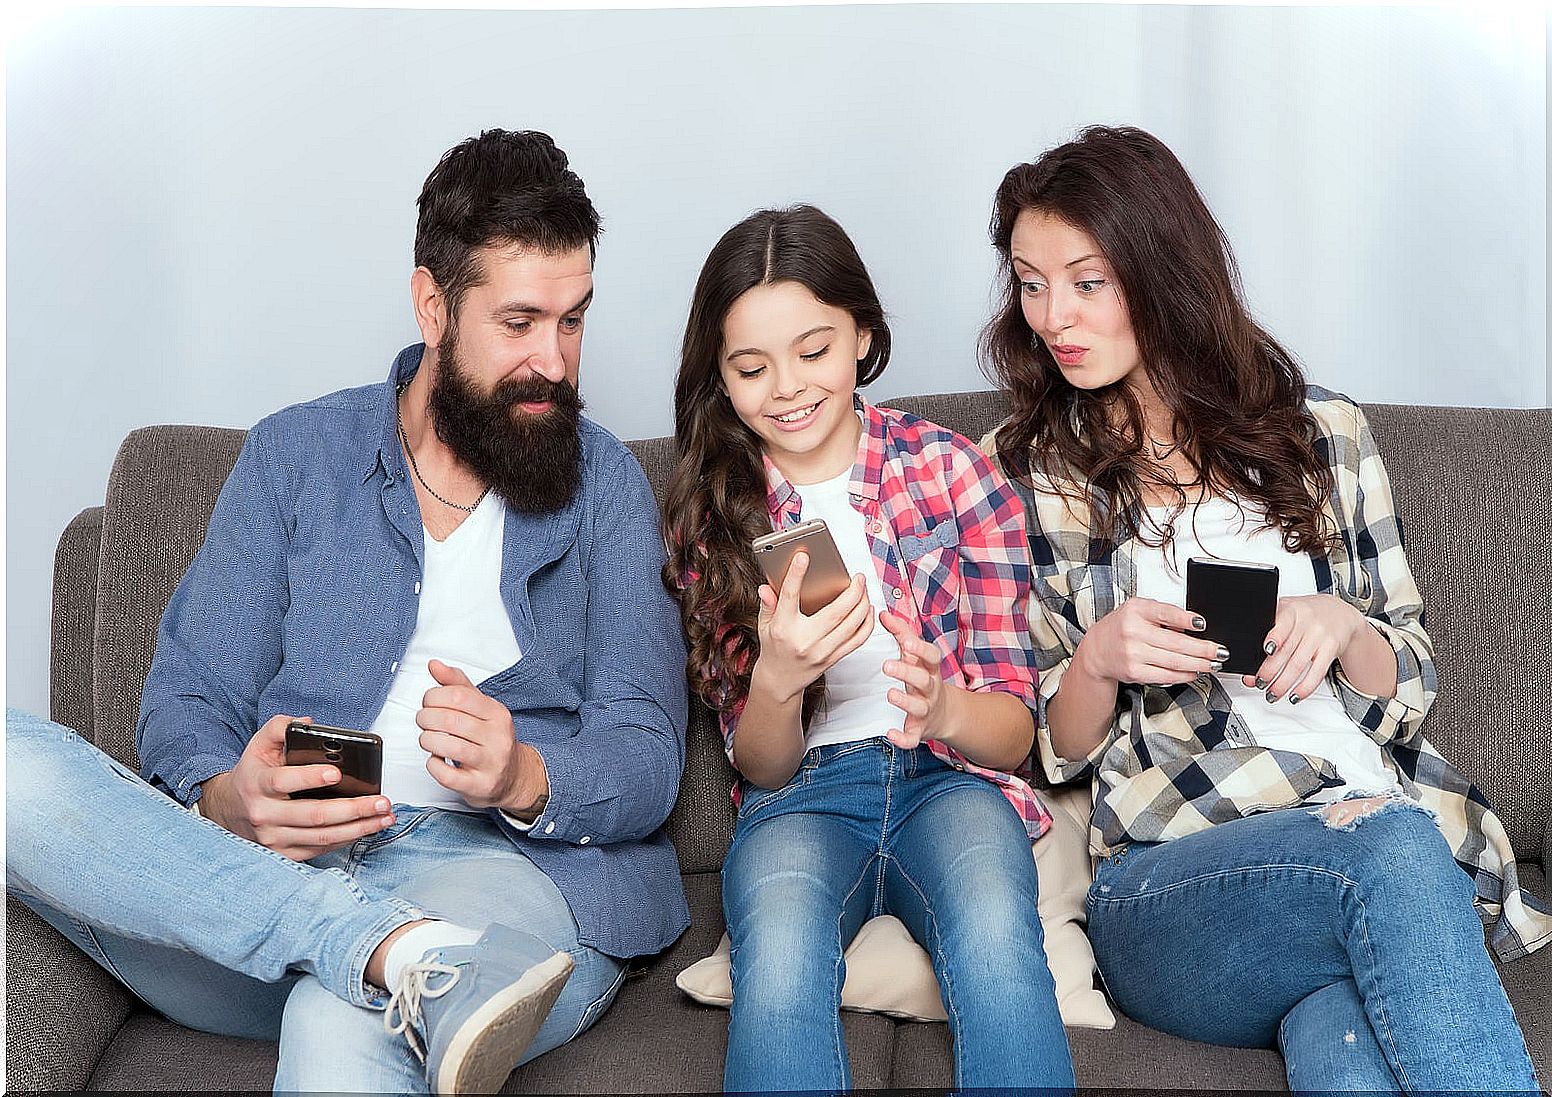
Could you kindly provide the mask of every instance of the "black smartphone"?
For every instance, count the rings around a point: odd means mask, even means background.
[[[287,725],[285,740],[285,760],[287,765],[329,764],[339,769],[342,778],[337,784],[293,792],[291,798],[338,798],[381,794],[382,738],[369,732],[294,721]]]
[[[799,609],[805,615],[812,615],[843,593],[850,584],[851,578],[825,521],[817,518],[801,523],[791,528],[754,539],[751,545],[758,563],[772,588],[778,595],[792,560],[799,548],[808,554],[810,562],[799,592]]]
[[[1206,630],[1195,634],[1223,645],[1230,652],[1222,671],[1242,675],[1254,674],[1265,660],[1264,641],[1275,624],[1280,573],[1276,565],[1191,557],[1187,562],[1186,609],[1201,616],[1206,622]]]

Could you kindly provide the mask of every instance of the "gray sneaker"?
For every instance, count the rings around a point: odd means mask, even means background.
[[[386,1031],[403,1035],[424,1066],[433,1094],[446,1095],[497,1092],[520,1060],[548,1015],[575,965],[569,955],[560,951],[531,966],[516,958],[532,952],[514,929],[493,923],[475,944],[435,949],[407,968],[394,989],[383,1021]]]

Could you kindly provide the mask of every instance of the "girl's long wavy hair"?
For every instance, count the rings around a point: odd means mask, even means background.
[[[1086,232],[1098,245],[1118,283],[1147,377],[1174,419],[1174,440],[1196,468],[1205,491],[1231,493],[1261,505],[1289,551],[1323,554],[1336,538],[1320,507],[1332,487],[1332,472],[1317,448],[1319,429],[1305,404],[1306,384],[1294,357],[1250,317],[1228,240],[1179,160],[1160,140],[1137,128],[1097,126],[1007,173],[997,192],[990,233],[1002,261],[1001,302],[979,340],[983,370],[1011,395],[1012,415],[996,434],[996,447],[1009,471],[1026,482],[1037,470],[1073,502],[1087,507],[1095,538],[1107,543],[1134,536],[1151,545],[1167,544],[1187,500],[1183,486],[1164,476],[1176,493],[1175,511],[1161,524],[1146,518],[1142,484],[1162,477],[1150,454],[1141,403],[1124,381],[1088,392],[1067,383],[1047,347],[1035,339],[1021,309],[1019,280],[1011,264],[1011,238],[1017,217],[1027,211],[1043,212]]]
[[[782,282],[800,283],[822,303],[848,311],[859,330],[872,332],[867,355],[857,363],[856,382],[859,388],[878,378],[889,361],[891,337],[874,285],[851,240],[838,223],[811,205],[758,211],[727,231],[708,255],[693,292],[675,390],[675,423],[679,454],[663,509],[667,557],[662,580],[679,601],[688,644],[688,673],[692,690],[712,711],[729,712],[746,697],[757,648],[758,587],[764,582],[749,543],[772,529],[765,472],[759,438],[739,419],[724,390],[721,372],[725,317],[738,298],[754,287]],[[806,727],[823,693],[822,678],[804,693],[803,720]]]

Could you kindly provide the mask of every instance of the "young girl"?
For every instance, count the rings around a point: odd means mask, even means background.
[[[1089,932],[1108,991],[1134,1019],[1187,1038],[1236,1046],[1280,1046],[1294,1090],[1535,1090],[1527,1049],[1486,949],[1473,898],[1501,913],[1493,942],[1509,958],[1547,941],[1552,924],[1516,886],[1513,853],[1485,802],[1418,734],[1436,689],[1434,666],[1385,471],[1360,408],[1346,397],[1307,386],[1291,356],[1245,312],[1225,238],[1177,158],[1155,138],[1135,129],[1096,128],[1008,173],[997,195],[992,237],[1006,266],[1005,303],[982,339],[986,359],[1012,397],[1013,416],[987,440],[1000,466],[1026,490],[1037,571],[1032,633],[1041,679],[1039,750],[1052,782],[1094,777],[1093,849],[1102,859],[1089,898]],[[1227,652],[1198,635],[1205,623],[1183,609],[1185,561],[1194,556],[1276,564],[1281,597],[1258,671],[1245,677],[1220,673]]]
[[[664,577],[681,597],[693,687],[720,716],[729,757],[740,773],[738,821],[722,877],[734,992],[725,1075],[726,1090],[846,1090],[852,1083],[839,1015],[845,948],[868,917],[897,915],[933,958],[953,1037],[955,1087],[1073,1087],[1073,1072],[1036,914],[1037,885],[1030,845],[1050,820],[1018,770],[1027,764],[1033,737],[1034,678],[1025,644],[1030,566],[1020,501],[967,440],[919,418],[871,406],[855,394],[887,365],[891,337],[868,273],[843,229],[816,208],[758,212],[728,231],[709,254],[694,291],[676,386],[676,425],[681,454],[664,511],[670,557]],[[763,584],[750,545],[755,536],[823,517],[853,578],[848,590],[808,617],[798,607],[807,560],[800,552],[776,589]]]

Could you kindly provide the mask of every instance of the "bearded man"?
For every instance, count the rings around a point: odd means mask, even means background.
[[[139,778],[68,730],[22,713],[8,713],[10,889],[158,1011],[201,1030],[281,1041],[276,1091],[491,1092],[517,1065],[581,1033],[612,1002],[630,958],[665,949],[689,923],[675,854],[663,828],[682,772],[686,707],[679,614],[658,579],[664,551],[645,474],[621,442],[582,416],[577,372],[600,221],[580,181],[547,135],[492,130],[450,149],[426,181],[419,203],[411,300],[424,342],[398,354],[386,381],[284,409],[253,427],[217,503],[203,544],[164,613],[138,724]],[[384,741],[381,795],[295,797],[342,781],[338,764],[285,765],[285,727],[294,719],[373,732]]]

